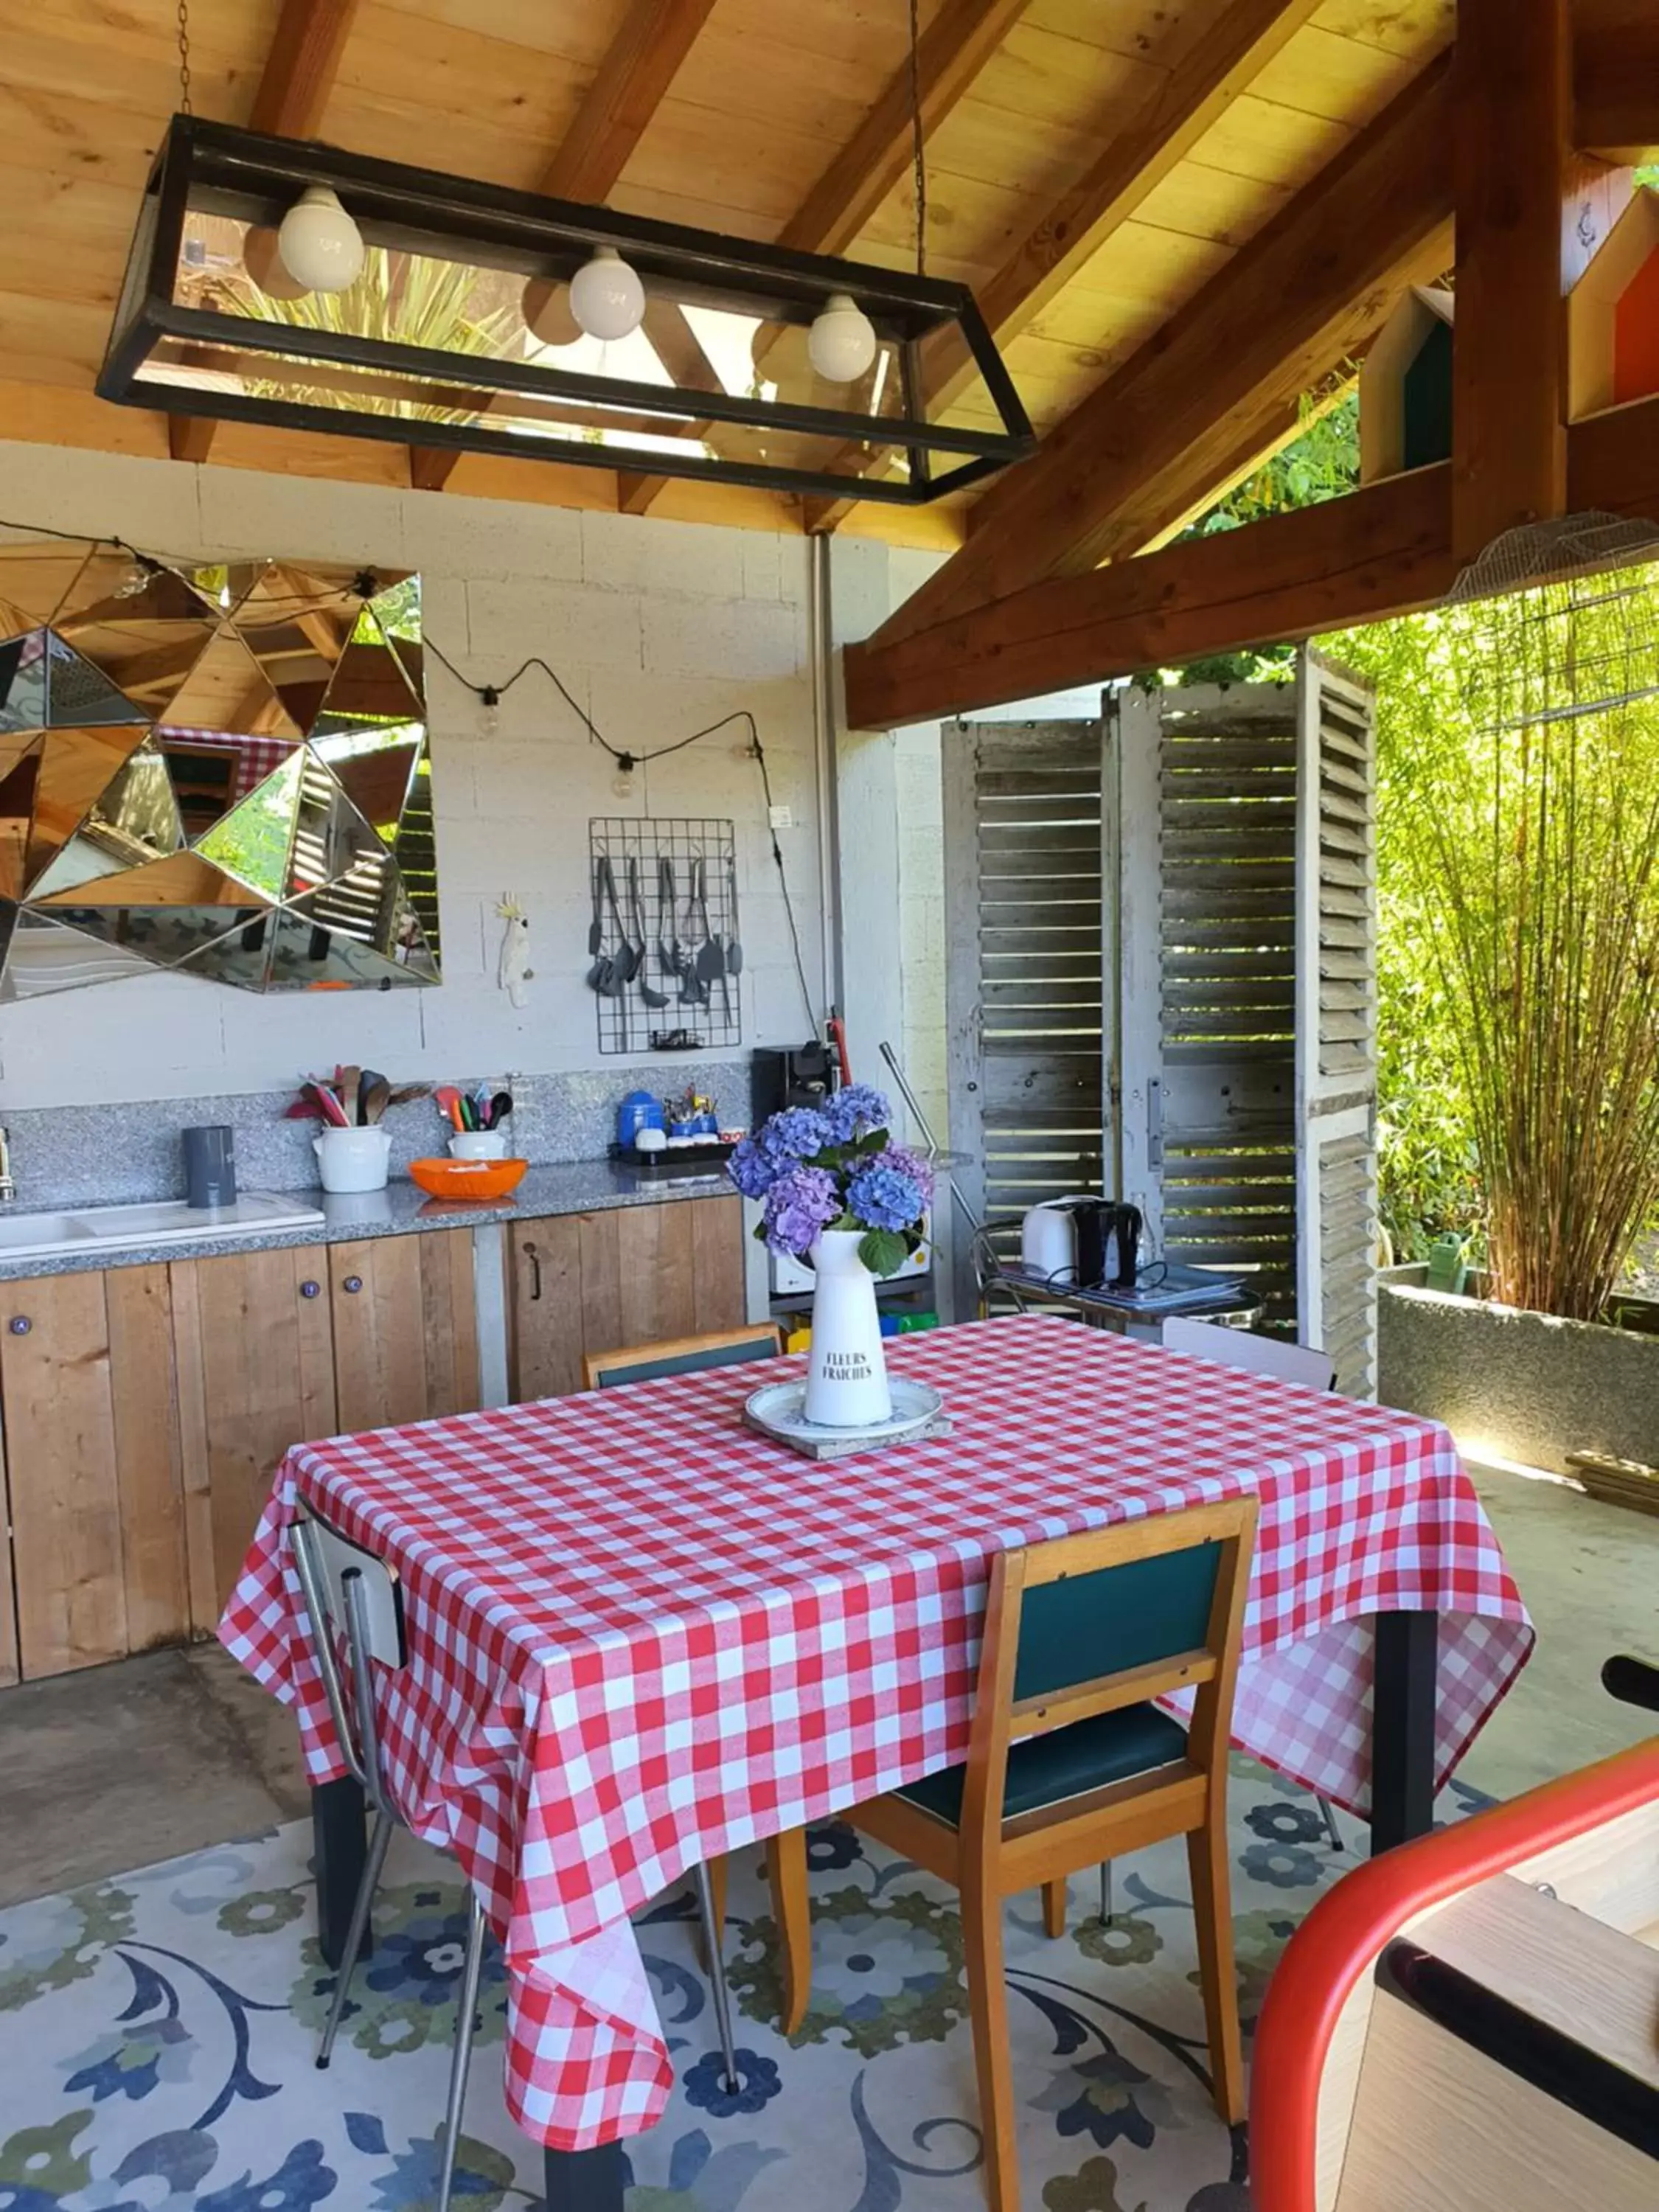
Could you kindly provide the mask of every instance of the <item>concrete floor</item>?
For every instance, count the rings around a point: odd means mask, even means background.
[[[300,1816],[308,1806],[291,1720],[214,1644],[162,1652],[0,1692],[0,1905],[161,1860]],[[1659,1520],[1594,1503],[1570,1487],[1496,1471],[1476,1472],[1484,1501],[1540,1632],[1535,1657],[1473,1749],[1461,1772],[1474,1787],[1504,1797],[1656,1733],[1653,1717],[1613,1703],[1598,1686],[1602,1660],[1625,1650],[1659,1662]]]

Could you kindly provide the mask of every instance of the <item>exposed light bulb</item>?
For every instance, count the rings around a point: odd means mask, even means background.
[[[493,737],[500,732],[500,692],[493,686],[484,686],[478,694],[482,708],[481,718],[481,727],[483,736]]]
[[[645,290],[639,275],[612,246],[599,246],[589,261],[575,272],[569,285],[569,305],[575,321],[585,334],[604,341],[621,340],[638,330],[645,313]]]
[[[360,230],[331,188],[316,185],[307,188],[284,216],[278,234],[281,259],[294,281],[315,292],[335,293],[346,289],[359,277],[367,252]]]
[[[848,293],[834,293],[811,325],[808,337],[808,353],[814,370],[830,381],[852,383],[866,372],[875,359],[878,340],[872,323]]]
[[[157,565],[136,552],[132,556],[131,566],[121,582],[115,588],[113,596],[121,599],[131,599],[141,596],[147,589],[152,575],[159,572]]]
[[[542,278],[531,278],[525,285],[520,308],[526,328],[540,343],[553,347],[567,346],[578,342],[584,333],[572,309],[569,287]]]
[[[614,757],[617,772],[612,780],[612,791],[617,797],[625,799],[631,799],[635,792],[635,772],[638,763],[635,757],[629,753],[623,752]]]

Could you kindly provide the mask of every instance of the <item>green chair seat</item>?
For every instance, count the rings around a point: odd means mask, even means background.
[[[1003,1811],[1006,1820],[1184,1759],[1187,1750],[1187,1729],[1153,1705],[1141,1704],[1090,1717],[1052,1732],[1013,1743],[1009,1751]],[[960,1824],[966,1765],[936,1772],[901,1788],[894,1793],[954,1827]]]

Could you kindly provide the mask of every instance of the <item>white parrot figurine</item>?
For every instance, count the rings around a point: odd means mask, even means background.
[[[527,1004],[527,986],[533,979],[534,971],[530,965],[530,933],[528,919],[515,895],[507,894],[498,902],[495,912],[507,924],[499,954],[497,975],[498,988],[506,992],[514,1009],[521,1009]]]

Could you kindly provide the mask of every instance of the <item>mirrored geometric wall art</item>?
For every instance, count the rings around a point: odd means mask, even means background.
[[[410,988],[440,981],[438,908],[417,577],[306,562],[172,566],[104,541],[52,538],[0,543],[0,1004],[161,969],[260,992]]]

